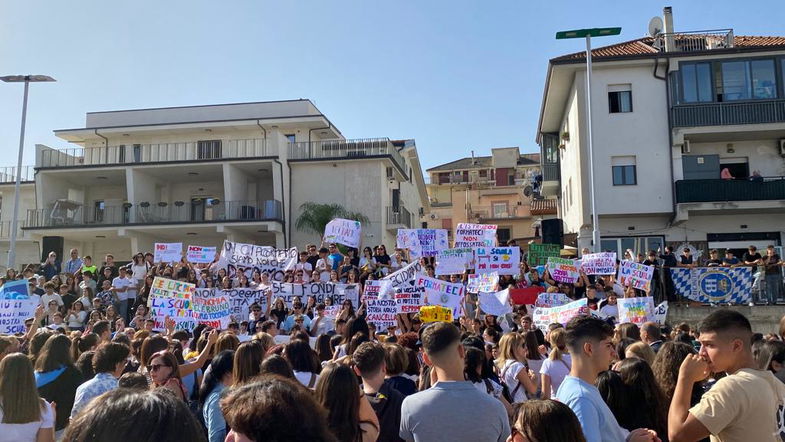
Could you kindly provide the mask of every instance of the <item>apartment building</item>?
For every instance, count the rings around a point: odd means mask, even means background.
[[[35,208],[35,194],[34,169],[30,166],[24,166],[21,171],[20,192],[20,210],[17,216],[16,262],[26,264],[40,262],[40,255],[38,243],[32,239],[23,229],[27,208]],[[0,167],[0,257],[6,257],[9,250],[13,216],[14,191],[17,174],[17,167]],[[5,269],[8,260],[3,259],[0,263],[0,268]]]
[[[537,177],[540,173],[539,154],[521,154],[518,147],[491,148],[491,156],[475,156],[463,158],[428,169],[430,180],[426,186],[431,207],[427,222],[428,228],[445,228],[451,236],[455,225],[465,222],[495,224],[499,226],[497,232],[500,241],[515,239],[524,242],[540,237],[540,220],[557,215],[555,200],[533,198],[537,193]]]
[[[298,246],[319,241],[319,235],[294,228],[304,202],[337,203],[367,216],[371,224],[364,226],[364,244],[393,243],[398,227],[414,227],[419,215],[428,211],[428,201],[414,140],[390,140],[386,138],[347,140],[336,126],[307,99],[282,101],[128,110],[87,113],[85,127],[55,131],[56,136],[76,146],[62,149],[37,144],[33,205],[27,207],[23,230],[26,237],[41,244],[47,238],[63,238],[64,250],[77,246],[82,254],[101,256],[107,252],[125,260],[134,252],[152,250],[154,242],[182,242],[186,244],[220,246],[224,239],[279,247]]]
[[[596,199],[602,250],[655,249],[663,245],[688,242],[699,249],[716,248],[744,249],[749,245],[781,245],[785,235],[785,112],[785,37],[736,36],[732,30],[675,32],[671,8],[664,8],[663,29],[647,37],[593,49],[592,106]],[[585,51],[550,59],[537,135],[542,154],[543,194],[558,201],[559,215],[567,232],[577,234],[577,247],[590,247],[592,234],[586,104],[586,66]]]

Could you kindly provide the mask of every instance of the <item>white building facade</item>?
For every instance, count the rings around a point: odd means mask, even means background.
[[[60,150],[37,144],[33,207],[22,207],[24,237],[39,245],[41,254],[61,242],[65,253],[74,246],[84,255],[99,257],[111,252],[118,260],[127,260],[133,253],[151,251],[155,242],[180,242],[193,245],[220,246],[224,239],[279,247],[302,246],[310,242],[319,244],[319,235],[294,229],[303,202],[336,203],[368,217],[371,223],[364,227],[363,244],[394,244],[397,227],[415,227],[428,202],[414,140],[393,141],[385,138],[349,140],[308,100],[283,101],[133,110],[87,113],[85,128],[55,130],[57,136],[78,146]]]
[[[785,237],[785,66],[785,37],[735,37],[732,30],[674,33],[670,8],[666,8],[665,21],[666,33],[593,50],[592,106],[595,188],[602,250],[633,250],[637,252],[688,242],[699,249],[730,248],[740,252],[749,245],[781,245]],[[556,199],[565,232],[577,236],[576,247],[592,247],[592,222],[587,131],[585,53],[575,53],[550,60],[537,136],[541,149],[543,173],[543,194]],[[723,171],[734,177],[722,180]]]

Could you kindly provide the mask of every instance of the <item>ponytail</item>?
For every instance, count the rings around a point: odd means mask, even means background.
[[[73,361],[77,361],[79,357],[80,353],[79,348],[82,339],[81,335],[74,338],[73,338],[70,349],[71,356]]]
[[[553,330],[549,333],[548,339],[552,346],[552,350],[549,355],[549,359],[553,361],[557,360],[561,360],[563,356],[566,352],[566,331],[562,328],[558,328]]]

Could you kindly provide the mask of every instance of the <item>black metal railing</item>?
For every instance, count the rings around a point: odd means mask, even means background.
[[[768,100],[737,102],[707,103],[695,104],[681,104],[674,106],[671,110],[674,127],[717,126],[726,125],[756,124],[785,122],[785,99]]]
[[[387,138],[371,138],[369,139],[335,140],[323,140],[317,141],[288,143],[288,158],[292,160],[335,159],[361,159],[365,157],[382,156],[390,156],[403,172],[407,170],[405,161],[395,145]]]
[[[734,36],[733,29],[720,29],[718,30],[711,30],[693,31],[669,33],[661,33],[656,36],[653,43],[656,48],[661,52],[698,52],[710,50],[730,48],[734,46]]]
[[[702,202],[745,201],[774,200],[785,200],[785,177],[761,177],[757,180],[730,180],[714,179],[680,180],[675,182],[677,203]]]
[[[543,181],[560,181],[560,175],[559,164],[555,163],[544,163],[541,165]]]
[[[15,183],[17,175],[17,168],[14,166],[8,166],[6,167],[0,167],[0,183],[4,184],[11,183]],[[33,166],[22,166],[21,170],[21,182],[29,182],[34,180],[34,173],[35,171]]]
[[[388,206],[386,211],[387,217],[387,224],[389,228],[400,226],[404,226],[407,228],[412,228],[412,214],[405,208],[401,206],[397,207]]]
[[[142,202],[135,204],[127,203],[121,206],[91,207],[78,207],[74,209],[64,209],[53,207],[46,209],[32,209],[28,210],[25,228],[34,228],[64,226],[75,227],[89,227],[105,225],[134,225],[157,224],[200,223],[251,221],[283,221],[284,217],[281,202],[276,200],[252,201],[221,201],[213,199],[206,199],[199,202]]]

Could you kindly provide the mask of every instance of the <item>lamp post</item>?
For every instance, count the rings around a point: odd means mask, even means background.
[[[600,234],[598,222],[598,214],[596,204],[596,193],[594,177],[593,145],[592,126],[591,93],[592,58],[591,51],[591,37],[619,35],[621,31],[621,27],[614,27],[612,28],[595,28],[564,31],[557,32],[556,39],[585,38],[586,44],[586,90],[587,132],[588,143],[589,161],[590,200],[592,213],[592,249],[595,253],[600,251]]]
[[[56,80],[49,76],[43,75],[13,75],[0,77],[3,82],[12,83],[19,83],[24,82],[24,90],[21,122],[20,139],[18,153],[18,158],[16,174],[14,199],[13,216],[11,223],[11,232],[7,268],[14,268],[15,264],[16,245],[18,225],[18,219],[22,166],[27,107],[29,86],[30,82],[54,82]]]

